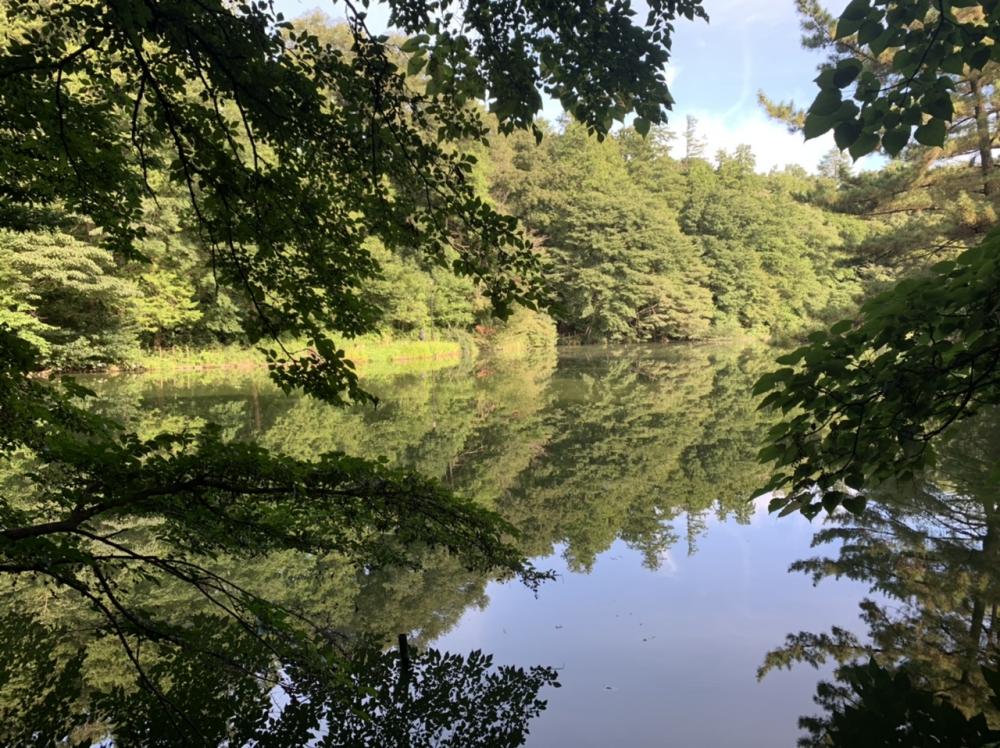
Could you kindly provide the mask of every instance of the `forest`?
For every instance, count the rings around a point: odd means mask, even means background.
[[[692,117],[682,133],[658,127],[645,136],[626,126],[601,141],[575,123],[538,124],[546,133],[540,144],[527,132],[491,139],[489,148],[478,144],[470,177],[479,196],[522,220],[548,278],[546,311],[521,308],[508,320],[497,319],[481,287],[402,246],[391,251],[375,238],[365,245],[380,268],[368,289],[378,313],[377,333],[387,339],[449,339],[474,334],[487,346],[496,335],[531,348],[556,344],[693,341],[747,337],[789,341],[853,313],[860,301],[905,273],[971,245],[990,224],[994,204],[983,194],[977,168],[919,147],[878,170],[855,173],[849,162],[833,151],[814,175],[797,166],[761,175],[756,169],[751,145],[709,155]],[[5,229],[0,236],[2,319],[39,347],[49,367],[71,371],[141,366],[143,352],[249,343],[244,329],[255,313],[250,304],[215,283],[208,251],[199,241],[196,223],[180,193],[146,203],[138,258],[120,262],[102,250],[99,237],[67,215],[49,215],[44,224]],[[318,28],[334,35],[339,29],[313,18]],[[950,195],[943,207],[935,195]]]
[[[714,151],[698,118],[673,116],[672,41],[712,23],[709,1],[539,3],[528,0],[351,0],[289,20],[272,0],[0,0],[0,654],[0,741],[9,746],[517,746],[539,725],[549,737],[582,728],[656,729],[654,708],[626,718],[660,680],[640,671],[688,649],[725,676],[704,689],[670,683],[672,698],[737,684],[754,625],[771,632],[786,589],[796,613],[810,609],[782,572],[752,596],[753,575],[791,553],[790,571],[867,585],[858,625],[795,633],[763,656],[757,677],[801,663],[826,669],[805,682],[820,713],[800,717],[801,745],[993,745],[1000,737],[997,408],[1000,404],[1000,243],[995,143],[1000,129],[1000,3],[990,0],[852,0],[832,13],[815,0],[795,0],[800,44],[820,62],[806,102],[757,94],[758,111],[798,138],[835,143],[816,168],[758,168],[754,142]],[[491,603],[523,588],[541,601],[580,579],[645,601],[598,626],[598,602],[552,632],[589,622],[565,666],[531,659],[542,618]],[[637,686],[620,703],[581,697],[581,684],[626,661]],[[688,603],[696,625],[686,641],[676,600],[690,579],[709,580]],[[486,635],[493,614],[517,632],[522,649],[494,661],[508,640]],[[801,559],[803,526],[830,555]],[[690,560],[722,553],[720,582]],[[474,645],[454,654],[437,646],[462,633]],[[357,367],[380,354],[392,367]],[[781,541],[759,539],[776,524]]]
[[[659,125],[641,136],[634,127],[622,127],[599,139],[575,122],[535,123],[543,138],[521,131],[465,145],[473,160],[467,176],[477,197],[522,220],[547,280],[544,312],[521,307],[510,320],[496,319],[483,287],[403,244],[391,249],[373,236],[364,245],[379,269],[365,290],[376,309],[378,334],[388,339],[456,338],[475,333],[487,344],[496,334],[530,348],[565,343],[700,341],[750,336],[768,340],[791,340],[854,313],[861,300],[886,287],[895,278],[975,244],[995,218],[993,201],[984,192],[992,177],[967,159],[977,149],[973,121],[963,122],[949,138],[947,149],[912,145],[902,156],[876,169],[857,171],[847,156],[831,150],[814,175],[795,165],[761,175],[755,167],[752,144],[710,154],[692,116],[680,131]],[[165,188],[142,202],[142,236],[131,259],[116,258],[103,251],[101,234],[67,210],[7,222],[0,237],[0,321],[16,328],[39,348],[48,367],[66,370],[140,367],[144,352],[250,343],[245,330],[256,314],[252,303],[217,284],[210,255],[183,190],[171,187],[163,167],[148,176]],[[319,13],[296,21],[297,26],[349,49],[349,30]],[[774,117],[794,121],[795,114],[763,98]],[[972,96],[960,96],[958,107],[977,107]]]

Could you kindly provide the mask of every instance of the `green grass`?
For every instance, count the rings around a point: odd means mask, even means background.
[[[430,340],[397,339],[375,336],[367,336],[341,343],[348,358],[361,369],[372,367],[383,369],[389,367],[405,369],[426,367],[429,362],[451,363],[475,354],[476,348],[471,339]],[[239,345],[202,348],[177,347],[156,352],[146,351],[131,363],[129,368],[148,371],[178,371],[208,369],[251,369],[265,367],[265,356],[255,348]],[[288,350],[293,353],[305,347],[300,343],[285,343]]]

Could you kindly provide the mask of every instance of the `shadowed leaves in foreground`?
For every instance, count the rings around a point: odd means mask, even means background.
[[[164,643],[146,643],[146,674],[156,687],[141,684],[111,633],[101,629],[82,631],[69,620],[50,625],[29,616],[9,614],[0,621],[0,642],[9,654],[0,665],[0,738],[5,746],[87,746],[112,738],[116,747],[252,745],[279,748],[291,746],[453,746],[519,746],[525,741],[529,721],[546,708],[538,693],[543,687],[557,685],[554,671],[547,668],[494,667],[490,656],[475,651],[464,657],[429,650],[412,654],[404,671],[397,652],[358,643],[348,660],[335,653],[340,667],[326,677],[317,677],[318,671],[279,661],[264,642],[244,636],[233,623],[217,616],[197,615],[183,621],[190,640],[183,648]],[[89,648],[76,650],[68,643],[90,637]]]

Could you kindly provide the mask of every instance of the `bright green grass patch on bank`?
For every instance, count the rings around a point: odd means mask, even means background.
[[[428,362],[455,362],[475,355],[477,350],[471,336],[463,338],[426,340],[408,339],[396,339],[374,336],[366,336],[341,343],[348,358],[361,368],[393,366],[425,368],[421,365]],[[266,366],[265,355],[256,348],[240,345],[229,345],[205,348],[181,347],[145,352],[133,361],[130,368],[148,371],[176,371],[206,369],[252,369]],[[300,342],[286,342],[285,346],[293,355],[306,347]]]

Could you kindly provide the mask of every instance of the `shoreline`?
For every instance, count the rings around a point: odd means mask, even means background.
[[[163,374],[220,371],[245,372],[267,370],[269,365],[260,351],[250,347],[234,345],[217,347],[165,349],[159,353],[147,352],[130,365],[117,364],[95,369],[47,369],[34,373],[35,377],[125,375]],[[521,357],[543,349],[523,346],[493,347],[486,341],[470,338],[463,340],[363,340],[355,347],[344,345],[345,357],[360,370],[372,367],[404,367],[408,364],[473,360],[482,356]],[[671,341],[656,343],[558,343],[550,349],[570,354],[595,349],[615,350],[621,348],[654,348],[768,343],[753,336],[733,336],[705,340]]]
[[[34,373],[36,377],[124,375],[187,373],[202,371],[221,371],[248,372],[268,369],[269,365],[263,353],[257,349],[248,346],[232,345],[218,347],[165,349],[160,352],[146,352],[127,364],[115,364],[100,368],[82,369],[47,369]],[[478,347],[470,337],[468,340],[363,340],[355,345],[343,345],[346,359],[352,362],[359,370],[379,366],[392,367],[421,362],[458,362],[464,358],[474,358],[480,352]]]
[[[250,356],[244,359],[218,362],[207,361],[201,362],[186,362],[182,359],[170,361],[172,354],[166,354],[162,365],[149,365],[144,363],[155,357],[151,354],[143,363],[132,367],[112,366],[101,370],[76,373],[95,374],[141,374],[161,372],[215,371],[220,370],[247,371],[260,370],[269,368],[269,364],[258,357]],[[460,348],[453,351],[431,352],[424,355],[411,355],[389,356],[384,358],[359,355],[355,356],[348,351],[345,358],[359,367],[368,365],[391,364],[404,364],[410,362],[461,359],[471,352]],[[249,349],[246,354],[253,354]]]

